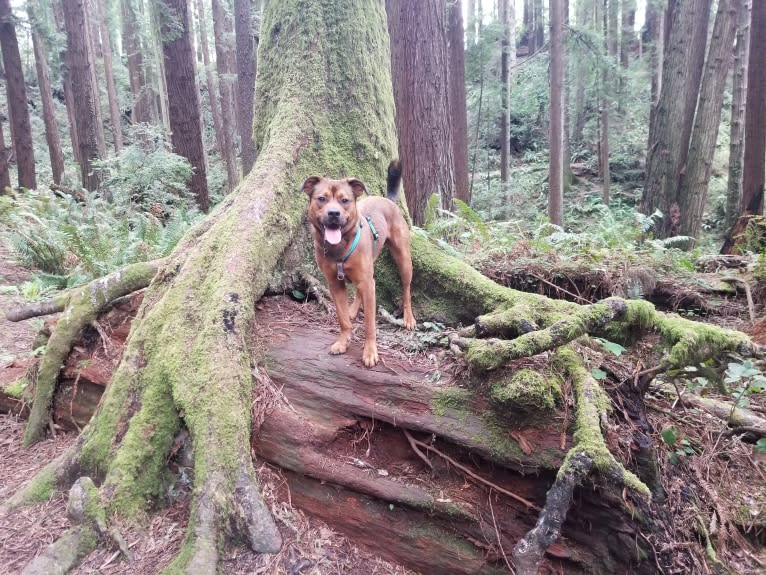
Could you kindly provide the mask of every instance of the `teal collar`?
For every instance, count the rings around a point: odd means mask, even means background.
[[[347,252],[340,261],[336,262],[337,278],[342,281],[345,280],[345,273],[343,267],[343,265],[353,253],[357,247],[361,238],[363,223],[360,219],[356,234]],[[375,258],[377,250],[376,246],[379,235],[374,226],[370,217],[366,216],[366,220],[373,236],[373,261]]]

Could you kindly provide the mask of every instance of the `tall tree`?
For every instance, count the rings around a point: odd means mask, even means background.
[[[699,101],[691,137],[686,169],[681,178],[681,187],[679,193],[679,202],[681,213],[681,234],[698,237],[701,227],[715,149],[723,106],[724,92],[727,78],[733,58],[733,46],[737,23],[737,15],[744,0],[719,0],[700,90]]]
[[[21,60],[15,28],[15,18],[11,9],[10,0],[0,0],[0,46],[2,53],[11,122],[11,134],[15,149],[18,174],[18,183],[20,187],[32,189],[36,188],[35,161],[26,91]]]
[[[461,0],[448,0],[447,33],[449,69],[448,75],[449,89],[450,121],[452,127],[453,145],[452,151],[455,169],[455,197],[467,203],[470,203],[470,194],[468,170],[468,136],[465,82],[465,50]]]
[[[81,160],[78,136],[77,120],[75,110],[75,94],[72,79],[72,72],[69,60],[69,53],[66,42],[60,43],[59,60],[62,65],[63,88],[67,113],[69,134],[73,152],[73,156],[76,163],[80,164]],[[53,13],[56,24],[57,33],[65,37],[67,36],[64,14],[61,2],[53,2]]]
[[[4,133],[2,125],[2,120],[0,117],[0,195],[5,194],[11,187],[9,167],[12,150],[6,147]]]
[[[201,114],[196,79],[194,55],[192,45],[191,16],[188,4],[185,0],[163,0],[161,28],[162,41],[169,107],[169,119],[171,131],[171,140],[174,152],[188,159],[194,170],[190,183],[190,189],[196,199],[198,207],[205,212],[209,209],[207,174],[201,127]]]
[[[660,238],[680,233],[680,210],[678,193],[681,173],[685,170],[693,121],[704,63],[708,25],[712,0],[673,0],[668,7],[668,35],[662,74],[662,87],[656,112],[651,122],[644,194],[640,208],[644,213],[651,213],[658,208],[664,215],[661,226],[655,231]]]
[[[122,42],[127,64],[132,103],[131,108],[131,119],[133,123],[149,123],[158,121],[156,113],[152,114],[154,108],[151,96],[151,91],[147,84],[143,53],[145,49],[141,37],[138,24],[138,15],[133,1],[129,0],[120,1],[122,28]]]
[[[613,75],[610,71],[613,64],[616,64],[618,55],[618,0],[603,0],[602,27],[604,34],[604,43],[608,57],[608,61],[602,64],[600,93],[601,97],[600,106],[600,128],[601,132],[600,145],[600,170],[602,178],[602,199],[605,205],[609,205],[610,197],[611,175],[609,162],[610,158],[610,114],[612,106],[614,91]]]
[[[424,0],[417,2],[402,0],[386,0],[391,42],[391,69],[397,111],[396,116],[400,155],[403,165],[403,180],[411,216],[415,225],[423,225],[426,208],[430,194],[437,193],[443,208],[451,210],[455,187],[453,149],[449,110],[444,17],[444,6],[442,0]]]
[[[765,168],[766,164],[766,65],[766,6],[765,2],[754,0],[752,7],[750,48],[748,71],[745,122],[745,142],[743,174],[742,214],[759,215],[763,213]]]
[[[661,91],[662,81],[662,72],[665,48],[665,4],[660,0],[648,0],[647,4],[646,19],[643,35],[643,42],[649,45],[650,55],[651,88],[650,109],[650,127],[653,123]]]
[[[86,45],[89,52],[88,60],[90,63],[89,70],[91,74],[91,84],[95,105],[93,111],[95,115],[94,122],[99,158],[106,158],[106,144],[100,88],[101,84],[99,72],[98,60],[102,54],[100,38],[100,32],[94,7],[95,0],[85,0],[83,4],[86,21],[84,32],[86,39]],[[64,4],[67,0],[62,0]]]
[[[218,86],[215,76],[209,53],[205,8],[203,0],[196,0],[196,5],[198,17],[198,44],[202,57],[203,66],[204,65],[209,106],[213,123],[214,134],[217,147],[222,156],[225,148],[225,142],[224,133],[220,110]]]
[[[574,121],[571,138],[572,143],[578,146],[582,144],[586,119],[585,110],[585,92],[587,64],[586,58],[580,57],[576,59],[576,77],[575,90]],[[589,25],[592,20],[592,9],[593,4],[590,2],[578,2],[576,6],[576,12],[575,17],[577,27],[582,29]]]
[[[87,189],[93,191],[98,188],[100,181],[99,173],[92,169],[93,160],[100,158],[95,125],[96,109],[95,91],[92,85],[92,63],[87,30],[87,21],[85,11],[85,0],[67,0],[62,3],[67,39],[67,61],[71,76],[73,95],[73,104],[80,161],[82,184]]]
[[[258,37],[256,29],[256,21],[259,15],[259,3],[255,0],[235,0],[235,13],[234,17],[235,25],[237,54],[238,118],[238,128],[240,139],[240,153],[243,178],[251,170],[256,158],[256,150],[253,135],[253,111],[257,63],[256,56],[258,41]]]
[[[552,224],[563,226],[563,124],[563,86],[565,73],[563,36],[564,0],[551,0],[550,7],[550,39],[551,43],[550,60],[550,142],[548,215]]]
[[[234,42],[234,31],[231,7],[226,0],[212,0],[214,31],[216,55],[216,64],[220,94],[224,147],[221,151],[226,167],[227,173],[228,186],[231,191],[239,182],[239,171],[236,160],[235,141],[235,136],[237,129],[237,105],[236,101],[237,87],[237,77],[236,48]]]
[[[501,46],[501,120],[500,124],[501,154],[501,182],[508,182],[508,178],[510,166],[510,113],[511,71],[515,61],[515,24],[514,9],[512,0],[499,0],[499,7],[500,21],[503,31]]]
[[[42,25],[38,18],[35,1],[30,0],[27,4],[27,9],[31,25],[31,32],[38,84],[41,96],[46,137],[49,153],[53,182],[59,185],[64,171],[64,161],[60,138],[57,125],[49,72],[47,49],[44,38],[41,32]]]
[[[534,13],[534,24],[535,46],[538,51],[545,43],[545,22],[543,4],[543,0],[532,0]]]
[[[104,68],[113,138],[113,144],[117,153],[121,151],[123,143],[122,136],[121,116],[117,96],[112,58],[112,45],[109,28],[106,17],[106,11],[104,5],[104,0],[95,0],[96,7],[98,11],[97,15],[102,45],[102,55],[104,64]]]
[[[622,0],[621,11],[621,27],[620,50],[620,63],[623,68],[628,68],[630,58],[636,48],[635,24],[636,4],[636,0]]]
[[[737,31],[732,72],[732,101],[731,106],[730,129],[729,166],[727,189],[726,222],[727,229],[732,226],[740,214],[742,191],[742,178],[744,143],[745,98],[747,91],[747,76],[750,39],[750,23],[752,4],[752,0],[742,0],[739,6]]]

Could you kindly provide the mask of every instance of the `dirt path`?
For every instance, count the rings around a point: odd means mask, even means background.
[[[33,319],[16,323],[10,322],[5,319],[6,310],[26,302],[17,287],[30,278],[30,272],[18,263],[8,248],[0,240],[0,387],[13,381],[24,373],[27,364],[26,360],[32,350],[32,343],[37,332],[42,325],[42,319]]]

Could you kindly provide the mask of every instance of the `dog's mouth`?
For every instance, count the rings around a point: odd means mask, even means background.
[[[324,239],[328,244],[336,245],[340,243],[342,238],[342,232],[341,227],[339,223],[332,223],[324,226]]]

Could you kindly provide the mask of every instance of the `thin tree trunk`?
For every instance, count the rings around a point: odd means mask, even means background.
[[[623,69],[627,69],[629,65],[631,54],[635,53],[636,40],[634,26],[635,28],[636,0],[622,0],[621,23],[620,62]]]
[[[198,42],[202,53],[206,79],[207,90],[217,148],[222,156],[225,145],[224,134],[220,112],[217,84],[210,58],[209,49],[207,39],[207,28],[205,16],[203,0],[196,0],[196,4],[199,21],[198,33],[199,37]]]
[[[452,150],[455,170],[455,197],[466,203],[470,203],[470,195],[468,169],[468,140],[467,111],[465,85],[465,52],[461,1],[448,2],[448,27],[447,38],[449,51],[448,55],[450,71],[448,76],[450,113],[453,137],[453,146]]]
[[[122,19],[122,42],[127,64],[132,103],[131,108],[131,119],[133,123],[148,123],[152,121],[151,108],[147,91],[146,78],[144,67],[142,42],[139,34],[135,7],[130,0],[124,0],[120,3]]]
[[[748,214],[759,215],[763,213],[764,177],[764,170],[766,162],[766,65],[766,2],[754,0],[752,10],[750,49],[748,68],[745,125],[745,141],[743,179],[743,195],[742,199],[743,213]]]
[[[663,79],[659,102],[650,129],[650,143],[648,152],[646,184],[640,208],[643,213],[651,213],[658,208],[664,215],[661,225],[655,232],[660,238],[680,234],[680,215],[679,198],[680,176],[685,171],[691,133],[704,63],[709,17],[712,0],[674,0],[668,8],[668,37],[662,75]]]
[[[31,33],[39,88],[41,96],[46,137],[50,158],[53,182],[59,186],[64,170],[64,163],[61,143],[55,116],[55,111],[49,74],[47,52],[44,40],[40,33],[40,24],[36,17],[36,11],[33,2],[29,1],[27,8],[31,23]]]
[[[726,228],[729,229],[734,224],[740,213],[741,209],[744,142],[745,98],[747,91],[747,80],[750,37],[750,21],[752,5],[752,0],[742,0],[739,7],[733,69],[731,114],[730,125],[729,169],[728,176],[726,214]]]
[[[551,0],[550,7],[550,37],[551,41],[550,64],[550,146],[548,215],[552,223],[563,227],[563,102],[564,62],[563,30],[564,0]]]
[[[253,111],[257,62],[256,56],[258,41],[258,33],[255,29],[255,17],[259,11],[259,3],[254,0],[235,0],[235,26],[237,50],[238,102],[238,122],[240,141],[240,153],[243,179],[249,172],[255,161],[257,153],[253,137]]]
[[[153,61],[155,65],[153,70],[153,77],[149,76],[156,91],[154,95],[154,102],[166,134],[172,134],[172,123],[170,119],[169,100],[166,65],[164,52],[165,46],[162,33],[163,20],[166,16],[161,13],[160,5],[164,0],[158,2],[150,1],[149,6],[150,23],[153,31],[151,37]]]
[[[535,44],[537,51],[545,44],[545,22],[543,6],[543,0],[533,0],[535,31]]]
[[[212,0],[214,33],[216,56],[216,64],[221,104],[221,110],[224,144],[221,153],[226,166],[228,186],[229,190],[233,190],[239,182],[239,171],[236,160],[235,137],[237,126],[236,101],[237,86],[236,77],[236,51],[233,42],[233,28],[232,15],[228,1],[224,5],[224,0]]]
[[[650,103],[650,119],[649,123],[650,127],[653,125],[662,85],[662,71],[664,56],[665,24],[665,6],[658,0],[648,0],[645,31],[646,40],[650,45],[651,100]]]
[[[515,46],[510,43],[511,29],[513,22],[511,0],[500,0],[499,8],[500,14],[500,21],[503,31],[501,46],[501,113],[500,130],[501,152],[500,164],[501,181],[507,184],[509,175],[510,161],[510,104],[511,70],[513,57],[510,52],[515,52]]]
[[[4,135],[2,126],[2,122],[0,119],[0,195],[3,195],[9,192],[11,187],[9,165],[12,152],[11,148],[6,148]]]
[[[477,40],[476,27],[476,0],[467,0],[467,13],[466,32],[467,46],[469,47],[475,44]]]
[[[190,189],[196,199],[199,209],[206,212],[209,207],[205,156],[202,138],[200,109],[191,36],[191,17],[186,0],[163,0],[166,9],[173,13],[175,22],[180,29],[175,29],[173,34],[163,26],[163,40],[164,67],[167,78],[169,109],[169,117],[173,150],[178,154],[188,159],[194,170],[190,183]]]
[[[98,11],[98,17],[102,43],[104,70],[106,79],[107,91],[115,152],[119,153],[123,147],[122,136],[121,117],[117,98],[112,59],[112,51],[104,4],[104,0],[95,0]]]
[[[576,71],[575,102],[575,109],[574,107],[575,119],[571,140],[576,146],[580,147],[583,142],[583,133],[585,125],[585,85],[587,65],[586,58],[577,58]],[[578,27],[585,27],[592,17],[590,12],[591,2],[577,2],[576,22]]]
[[[423,225],[426,208],[430,195],[436,193],[443,208],[452,210],[455,185],[452,132],[449,120],[449,107],[444,16],[444,6],[441,0],[425,0],[417,2],[402,0],[387,0],[386,4],[389,24],[394,95],[397,106],[396,121],[406,197],[411,217],[416,225]]]
[[[690,143],[687,168],[681,179],[680,201],[681,213],[681,233],[696,238],[700,232],[722,111],[726,81],[733,57],[732,49],[737,23],[737,15],[744,0],[719,0],[718,7],[700,91],[699,102]]]
[[[68,120],[68,125],[74,160],[77,164],[81,164],[81,160],[75,109],[75,102],[74,89],[72,83],[72,78],[71,65],[69,61],[69,53],[66,46],[66,43],[62,43],[59,53],[59,60],[62,64],[62,71],[64,94]],[[60,1],[53,1],[53,11],[58,33],[66,37],[66,29],[62,7]]]
[[[84,0],[67,0],[62,3],[67,37],[67,58],[70,68],[72,82],[75,119],[79,149],[82,185],[91,192],[98,188],[100,181],[100,175],[92,169],[92,161],[100,157],[97,139],[95,122],[97,117],[96,110],[95,91],[92,85],[92,68],[91,53],[88,43],[87,23]]]
[[[522,42],[527,45],[527,54],[532,55],[536,50],[534,28],[534,14],[532,6],[532,0],[524,0],[523,17],[523,37]]]
[[[102,109],[100,87],[100,82],[98,64],[99,54],[102,52],[100,48],[99,31],[98,25],[92,12],[93,8],[93,0],[84,0],[83,4],[86,21],[84,29],[86,44],[90,53],[89,57],[91,78],[91,84],[93,91],[93,97],[95,104],[94,111],[95,115],[94,122],[96,133],[96,138],[98,149],[98,155],[101,159],[106,157],[106,142]],[[67,0],[62,0],[65,4]]]
[[[35,161],[26,91],[21,60],[15,28],[15,21],[9,0],[0,0],[0,44],[5,75],[11,123],[11,133],[15,150],[18,173],[18,185],[23,188],[36,189]]]

